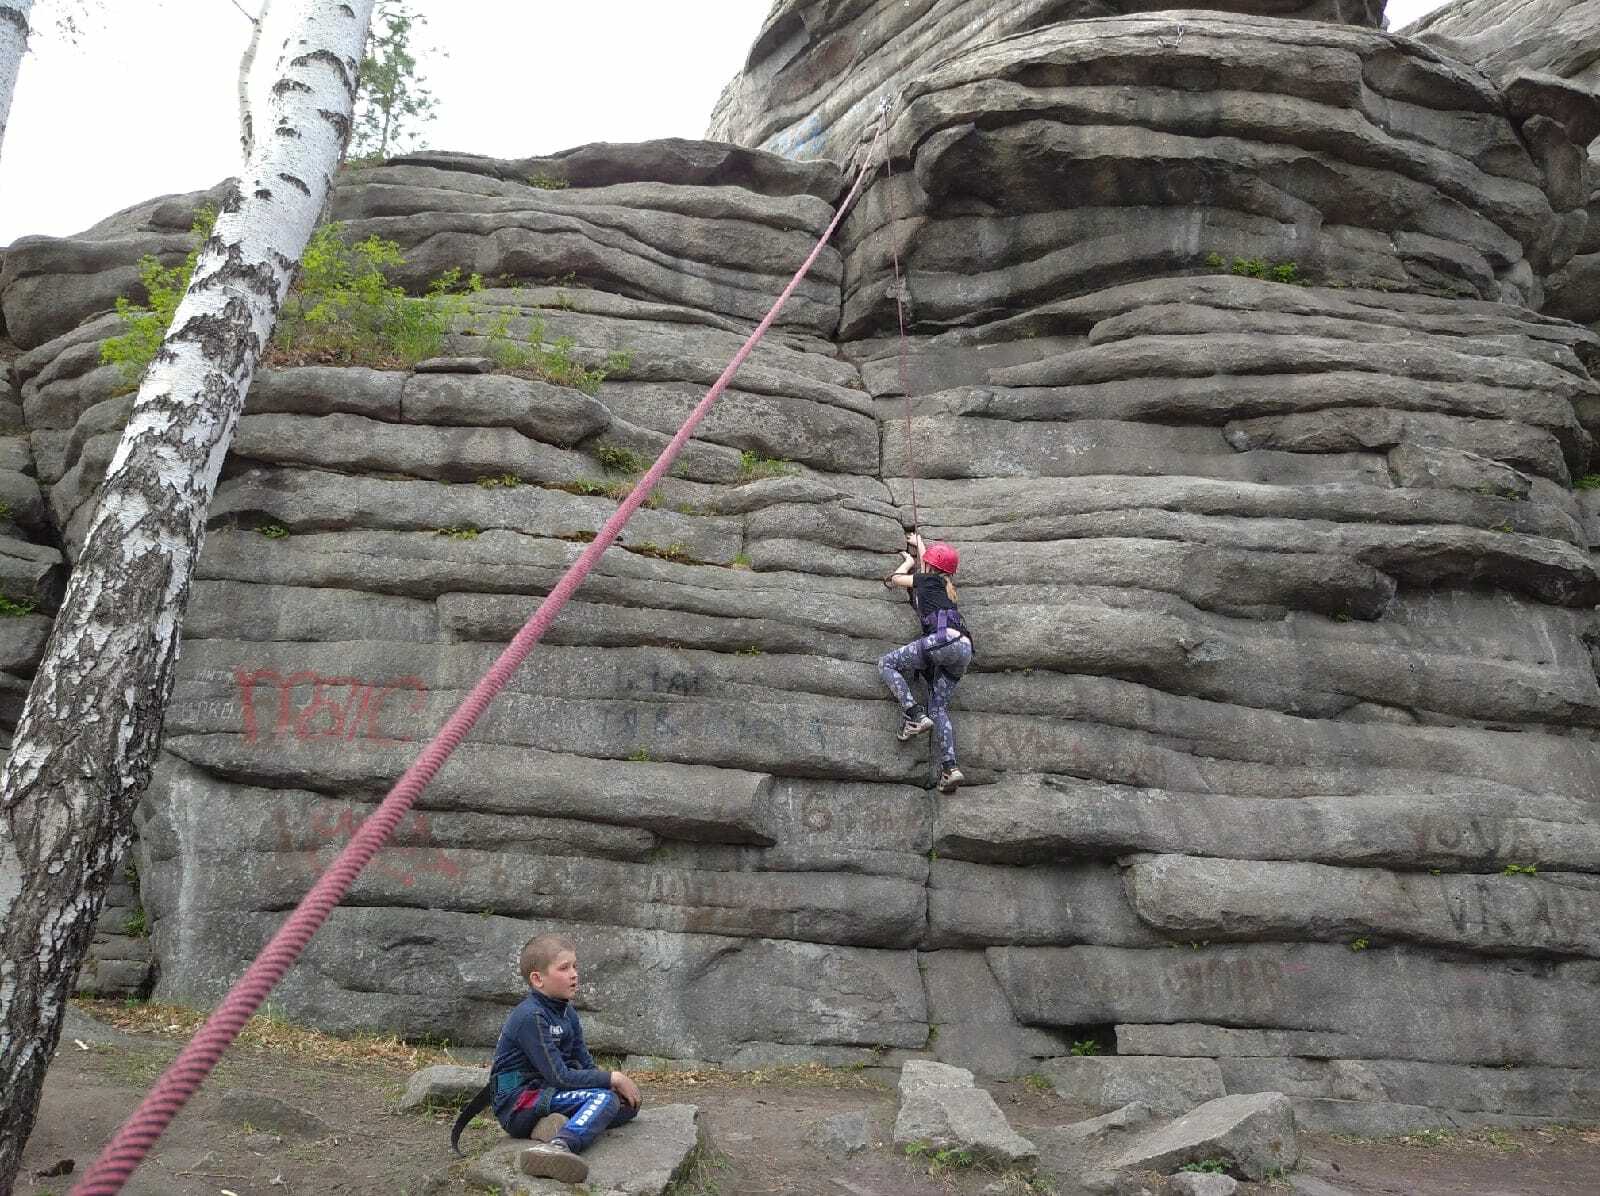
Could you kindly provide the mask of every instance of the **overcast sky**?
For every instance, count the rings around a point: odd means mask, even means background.
[[[251,25],[230,0],[36,0],[34,45],[21,70],[0,161],[0,246],[29,233],[64,235],[81,230],[117,210],[157,195],[203,189],[237,171],[236,77]],[[767,0],[418,0],[413,7],[429,16],[419,42],[445,52],[427,57],[422,67],[439,102],[439,118],[426,129],[432,147],[510,157],[542,154],[597,140],[634,141],[666,136],[701,137],[721,87],[738,71],[771,3]],[[76,46],[56,35],[54,18],[64,5],[90,10]],[[1389,23],[1396,29],[1440,5],[1441,0],[1390,0]],[[260,0],[239,0],[254,12]]]

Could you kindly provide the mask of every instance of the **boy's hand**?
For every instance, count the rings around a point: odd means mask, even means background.
[[[641,1097],[639,1089],[633,1080],[621,1071],[613,1071],[611,1075],[611,1088],[630,1108],[639,1109]]]

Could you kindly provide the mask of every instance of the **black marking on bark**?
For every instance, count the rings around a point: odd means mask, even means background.
[[[11,22],[25,41],[29,33],[29,25],[27,19],[20,10],[10,6],[0,6],[0,21]]]
[[[295,176],[280,172],[277,177],[284,182],[297,189],[304,195],[308,197],[312,194],[308,185],[299,178]]]
[[[279,125],[275,130],[276,135],[287,138],[296,139],[300,139],[302,135],[299,130],[290,124],[285,123]]]
[[[349,4],[341,4],[340,7],[341,12],[346,16],[353,19],[355,16],[355,11]]]
[[[270,201],[272,198],[272,192],[267,189],[258,187],[253,193],[255,199],[263,201]]]
[[[243,204],[242,188],[238,179],[229,179],[220,206],[220,213],[232,214],[240,210]]]
[[[314,88],[303,82],[286,76],[274,84],[271,90],[275,96],[282,96],[292,92],[310,93]]]
[[[319,108],[319,115],[327,121],[333,128],[341,143],[348,139],[353,125],[350,116],[344,113]]]
[[[330,50],[320,49],[305,55],[292,59],[289,65],[294,68],[309,66],[317,62],[324,62],[330,65],[343,77],[347,71],[346,62]]]

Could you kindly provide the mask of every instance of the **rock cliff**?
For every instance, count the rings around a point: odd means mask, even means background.
[[[757,146],[816,112],[816,154],[853,152],[866,122],[825,48],[929,39],[872,67],[903,92],[884,141],[891,161],[672,476],[274,997],[319,1024],[487,1041],[515,996],[509,960],[533,931],[564,926],[581,939],[591,1037],[599,1048],[745,1064],[804,1057],[847,1063],[924,1050],[957,1065],[1018,1074],[1097,1043],[1096,1092],[1180,1074],[1197,1098],[1276,1089],[1311,1126],[1372,1128],[1600,1117],[1592,1012],[1600,990],[1600,693],[1594,664],[1600,515],[1588,472],[1600,416],[1600,336],[1539,309],[1545,283],[1587,234],[1589,103],[1556,85],[1522,90],[1417,42],[1362,27],[1202,12],[1109,16],[1062,4],[1005,5],[1021,24],[956,30],[999,5],[924,5],[920,32],[883,4],[779,4],[750,61],[795,72],[794,88],[735,83],[718,127]],[[140,814],[139,874],[165,998],[205,1002],[221,991],[613,507],[601,490],[661,446],[829,220],[847,180],[835,165],[716,143],[661,142],[514,161],[429,153],[345,176],[334,215],[407,248],[410,285],[457,266],[486,276],[485,307],[520,329],[537,319],[587,360],[630,355],[594,396],[503,373],[288,367],[259,376],[210,519],[157,783]],[[76,239],[24,241],[6,251],[0,305],[15,341],[15,472],[33,504],[7,540],[44,612],[128,407],[96,351],[130,263],[187,225],[193,197],[149,204]],[[901,747],[873,664],[913,623],[877,583],[911,514],[913,476],[923,531],[955,542],[979,656],[955,703],[965,787],[948,798],[929,790],[925,747]],[[913,428],[905,428],[895,295],[907,300]],[[485,343],[478,318],[450,346],[469,358]],[[23,678],[37,646],[5,666]]]

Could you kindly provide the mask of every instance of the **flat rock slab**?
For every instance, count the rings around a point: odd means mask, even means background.
[[[1101,1107],[1115,1107],[1137,1102],[1159,1116],[1176,1116],[1227,1093],[1219,1067],[1212,1059],[1132,1056],[1066,1056],[1048,1061],[1041,1068],[1064,1100]]]
[[[592,1196],[661,1196],[686,1168],[694,1151],[702,1142],[704,1132],[698,1106],[679,1104],[644,1109],[634,1121],[606,1132],[583,1156],[590,1166],[586,1187],[575,1187],[552,1180],[527,1177],[518,1168],[520,1156],[531,1144],[525,1140],[507,1140],[473,1161],[468,1171],[468,1178],[506,1196],[566,1196],[578,1189]]]
[[[905,1064],[900,1079],[900,1106],[894,1128],[893,1142],[898,1148],[920,1142],[941,1149],[958,1149],[972,1152],[977,1158],[1004,1165],[1033,1164],[1039,1154],[1033,1143],[1014,1132],[988,1092],[975,1086],[971,1071],[929,1061],[913,1060]]]
[[[1058,1175],[1081,1174],[1092,1169],[1104,1156],[1123,1153],[1129,1141],[1148,1132],[1152,1118],[1151,1109],[1141,1104],[1133,1103],[1099,1117],[1062,1126],[1042,1127],[1032,1131],[1040,1151],[1040,1165],[1049,1172]]]
[[[866,1113],[858,1111],[835,1114],[823,1120],[813,1131],[812,1139],[820,1149],[833,1155],[847,1157],[868,1148],[871,1141],[870,1128]]]
[[[399,1105],[402,1111],[428,1105],[461,1105],[479,1092],[488,1081],[489,1068],[452,1065],[438,1065],[422,1069],[412,1075]]]
[[[1118,1171],[1168,1171],[1188,1163],[1218,1158],[1242,1178],[1260,1180],[1270,1172],[1290,1170],[1300,1158],[1292,1105],[1283,1093],[1258,1093],[1226,1097],[1208,1102],[1175,1121],[1135,1141],[1110,1164]]]
[[[224,1092],[218,1102],[217,1118],[266,1133],[308,1138],[322,1138],[331,1132],[328,1124],[311,1113],[274,1096],[249,1090],[237,1089]]]

